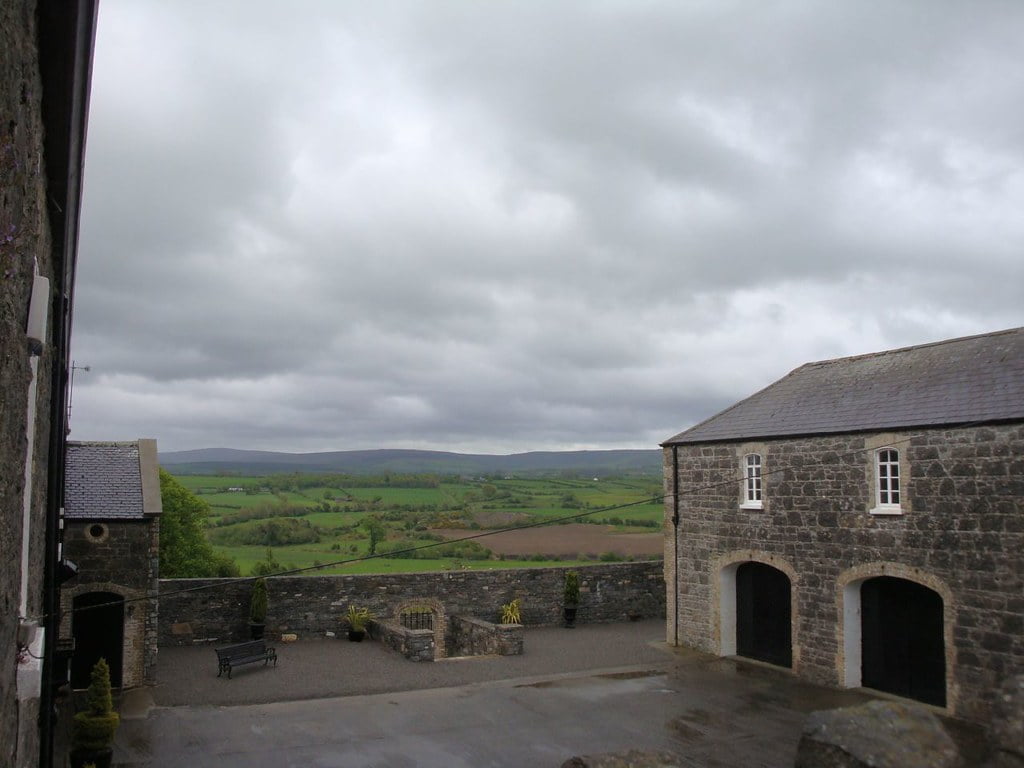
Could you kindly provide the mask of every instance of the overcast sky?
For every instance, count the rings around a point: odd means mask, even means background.
[[[246,2],[102,0],[96,44],[73,339],[76,372],[71,439],[157,438],[161,450],[220,447],[299,451],[402,447],[493,453],[576,448],[649,448],[808,362],[1024,325],[1024,4],[1016,0],[804,2],[642,0]]]

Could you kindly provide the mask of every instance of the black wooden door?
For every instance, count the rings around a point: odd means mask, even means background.
[[[792,666],[790,579],[782,571],[762,563],[748,562],[738,567],[736,575],[736,611],[737,651],[739,655],[786,667]]]
[[[91,592],[76,597],[73,602],[72,632],[75,644],[71,667],[71,686],[76,689],[87,688],[90,682],[92,668],[101,657],[105,659],[109,667],[112,687],[119,688],[122,684],[122,670],[124,619],[124,602],[120,595],[107,592]]]
[[[946,704],[943,605],[941,596],[933,590],[910,581],[893,577],[878,577],[865,581],[861,587],[862,627],[862,682],[864,686],[940,706]]]

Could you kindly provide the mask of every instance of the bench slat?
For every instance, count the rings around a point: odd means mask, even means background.
[[[239,665],[261,661],[264,661],[265,665],[272,660],[276,667],[277,659],[276,649],[266,646],[264,639],[245,642],[216,648],[219,669],[218,677],[226,671],[229,679],[231,678],[232,668]]]

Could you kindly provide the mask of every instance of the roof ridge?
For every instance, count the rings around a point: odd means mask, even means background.
[[[983,338],[989,338],[1021,332],[1024,332],[1024,326],[948,339],[880,351],[827,359],[807,363],[800,367],[829,365],[836,363],[842,363],[865,359],[878,358],[890,355],[895,355],[926,348],[958,343]]]
[[[133,446],[138,444],[138,439],[134,440],[112,441],[93,440],[67,441],[67,447],[92,446]]]

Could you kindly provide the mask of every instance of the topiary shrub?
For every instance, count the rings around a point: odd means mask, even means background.
[[[564,605],[569,606],[575,606],[579,604],[580,596],[580,587],[579,576],[576,571],[569,571],[565,573],[564,582]]]
[[[109,765],[114,735],[119,724],[119,715],[114,710],[111,690],[109,668],[105,659],[101,658],[93,667],[89,686],[86,693],[84,710],[74,715],[72,726],[72,762],[81,765],[88,763],[99,765]]]
[[[265,623],[268,607],[268,600],[266,584],[264,578],[258,578],[254,581],[251,595],[250,612],[250,622],[256,624],[261,624]]]

